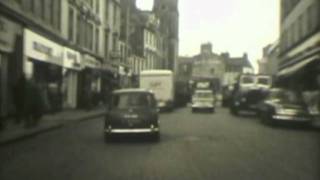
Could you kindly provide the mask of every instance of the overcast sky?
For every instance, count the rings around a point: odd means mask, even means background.
[[[254,62],[262,56],[262,48],[268,44],[276,41],[279,35],[279,0],[179,0],[180,24],[180,32],[179,55],[187,55],[191,56],[199,53],[200,49],[200,44],[206,42],[211,42],[213,45],[213,51],[217,53],[228,51],[231,56],[242,56],[243,52],[247,52],[250,60]],[[142,9],[151,9],[154,0],[137,0],[137,6]]]

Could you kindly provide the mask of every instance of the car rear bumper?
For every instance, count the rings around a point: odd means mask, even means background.
[[[159,132],[159,128],[147,128],[139,129],[141,128],[137,129],[111,129],[109,128],[104,130],[105,133],[114,134],[120,134],[135,133],[154,133]]]
[[[286,115],[274,115],[271,117],[275,120],[282,121],[291,121],[304,122],[308,122],[312,120],[311,118],[305,117],[301,117]]]
[[[209,108],[213,108],[216,106],[212,104],[192,104],[191,107],[194,108],[200,109],[201,108],[205,108],[203,109]]]

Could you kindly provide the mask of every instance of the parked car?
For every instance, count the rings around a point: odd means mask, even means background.
[[[155,140],[159,140],[160,136],[159,122],[158,115],[158,109],[156,100],[154,95],[151,91],[143,89],[123,89],[121,90],[117,90],[112,93],[111,103],[110,103],[107,114],[105,118],[105,122],[104,131],[106,140],[108,140],[112,134],[129,134],[133,133],[137,134],[148,134],[152,136]]]
[[[212,91],[213,90],[196,90],[193,96],[192,97],[192,103],[191,108],[192,106],[192,112],[194,112],[198,110],[209,110],[212,112],[216,111],[215,110],[215,97]]]
[[[313,118],[302,98],[299,94],[291,90],[276,88],[272,88],[269,92],[267,96],[259,105],[259,114],[263,122],[272,125],[276,124],[278,122],[286,122],[290,123],[295,122],[306,123],[312,123]]]

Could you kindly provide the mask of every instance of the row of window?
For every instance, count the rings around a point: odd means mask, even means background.
[[[76,42],[79,45],[83,47],[92,51],[98,52],[99,42],[99,28],[95,24],[88,21],[84,19],[80,13],[75,10],[72,6],[69,7],[68,16],[68,40],[72,42]]]
[[[153,47],[154,47],[159,50],[163,50],[165,48],[162,46],[161,39],[158,39],[156,35],[153,33],[147,30],[145,32],[145,43]]]
[[[109,17],[110,13],[108,12],[112,11],[112,20],[111,18],[112,22],[111,23],[115,26],[117,22],[117,19],[121,18],[120,17],[120,12],[121,14],[120,7],[119,3],[115,2],[115,0],[105,0],[105,18],[107,22],[109,19]]]
[[[301,0],[282,0],[281,5],[281,18],[282,20],[287,17],[288,13],[289,15],[290,13],[297,5],[300,1]]]
[[[56,30],[60,30],[61,26],[61,0],[16,0],[16,1],[21,7],[23,11],[30,12],[34,17],[38,17],[40,19],[46,24],[50,25],[51,26]]]
[[[154,69],[161,68],[161,63],[160,59],[155,56],[151,54],[148,54],[145,60],[141,59],[133,59],[131,62],[131,66],[133,67],[133,71],[136,73],[137,73],[143,70],[148,69]]]
[[[281,35],[281,52],[284,52],[294,46],[302,40],[308,36],[320,27],[320,22],[318,18],[320,17],[320,10],[319,6],[316,6],[315,3],[314,4],[309,6],[306,11],[299,16],[287,29],[283,30],[282,34]]]

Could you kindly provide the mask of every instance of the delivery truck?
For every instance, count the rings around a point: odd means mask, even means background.
[[[150,90],[154,93],[158,104],[158,107],[162,110],[169,110],[169,111],[173,109],[174,101],[174,92],[175,94],[174,85],[174,76],[172,71],[168,70],[145,70],[140,73],[139,83],[139,87],[142,88]]]

